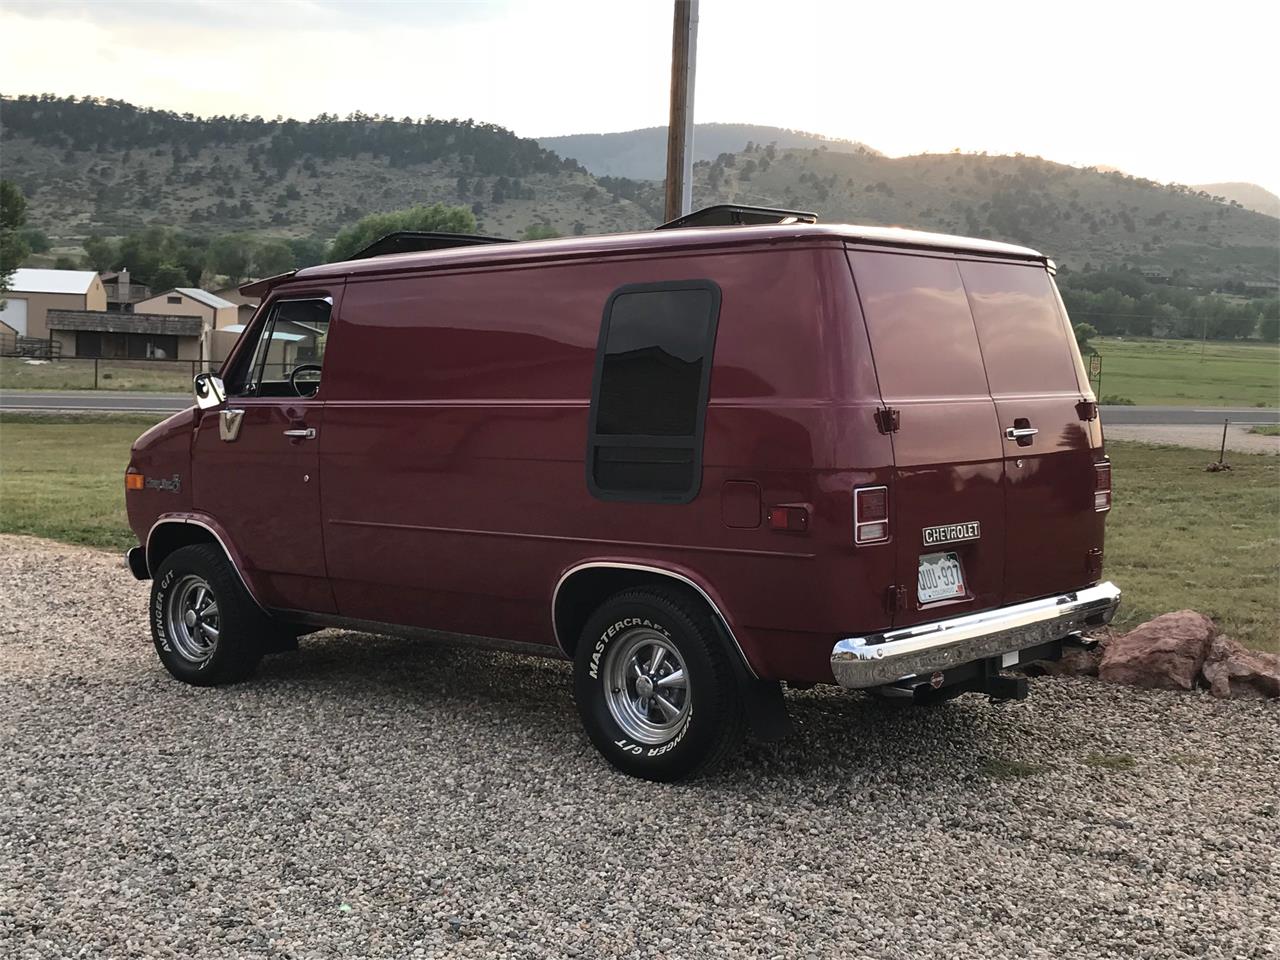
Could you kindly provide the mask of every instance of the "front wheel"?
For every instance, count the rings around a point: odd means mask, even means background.
[[[715,765],[741,742],[745,725],[743,703],[731,661],[706,610],[679,594],[655,589],[632,589],[614,595],[596,611],[585,626],[575,655],[575,699],[587,734],[597,748],[618,770],[653,781],[677,781]]]
[[[241,681],[253,673],[263,653],[261,638],[270,624],[241,583],[234,569],[218,546],[198,544],[177,549],[162,561],[154,576],[151,594],[150,619],[154,645],[164,666],[174,678],[200,687]]]

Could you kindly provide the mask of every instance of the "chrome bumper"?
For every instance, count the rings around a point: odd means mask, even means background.
[[[931,673],[1063,638],[1072,633],[1111,622],[1122,594],[1114,584],[1107,582],[1083,590],[944,620],[840,640],[832,649],[831,668],[838,684],[847,688],[877,687],[923,673]]]

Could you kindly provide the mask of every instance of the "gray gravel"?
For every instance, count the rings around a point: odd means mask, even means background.
[[[936,711],[904,711],[830,689],[788,695],[798,734],[780,746],[749,745],[728,770],[688,786],[652,786],[611,772],[579,732],[565,664],[328,631],[304,643],[302,653],[270,658],[254,681],[236,688],[198,691],[167,679],[145,637],[145,585],[131,581],[113,554],[0,536],[0,955],[7,957],[846,957],[1270,957],[1279,955],[1280,711],[1276,705],[1107,687],[1092,681],[1035,679],[1030,701],[996,707],[973,695]]]

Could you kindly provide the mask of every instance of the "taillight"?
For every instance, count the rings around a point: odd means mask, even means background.
[[[861,545],[886,542],[890,537],[888,490],[886,486],[875,486],[854,489],[854,541],[856,545]]]
[[[1108,460],[1094,464],[1095,475],[1094,508],[1096,512],[1108,512],[1112,504],[1111,465]]]

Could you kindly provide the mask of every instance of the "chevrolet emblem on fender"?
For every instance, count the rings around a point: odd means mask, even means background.
[[[941,525],[922,528],[924,546],[930,546],[975,540],[980,538],[980,523],[975,521],[953,524]]]

